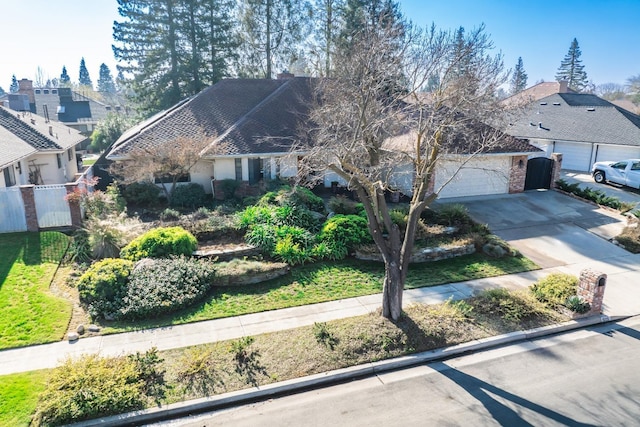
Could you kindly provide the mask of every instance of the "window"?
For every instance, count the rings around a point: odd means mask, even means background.
[[[48,89],[44,89],[43,92],[43,94],[49,94],[49,90]]]
[[[242,159],[238,158],[236,158],[235,161],[235,178],[237,181],[241,181],[242,179]]]
[[[627,162],[619,162],[612,165],[610,166],[615,169],[619,169],[623,170],[626,168],[627,164]]]
[[[13,165],[8,167],[3,170],[4,174],[5,186],[8,187],[14,186],[16,184],[15,173],[13,169]]]
[[[57,163],[58,169],[62,168],[62,158],[61,154],[56,154]]]
[[[35,90],[35,94],[40,94],[41,92],[41,90],[37,89]]]
[[[632,165],[631,170],[640,170],[640,162],[634,162]]]
[[[50,92],[53,94],[57,94],[58,93],[57,89],[54,89]]]
[[[157,184],[167,183],[172,183],[173,181],[172,177],[168,176],[162,176],[164,177],[159,177],[154,179],[154,183]],[[190,174],[184,174],[186,175],[181,175],[177,178],[176,182],[179,183],[191,182],[190,178]]]

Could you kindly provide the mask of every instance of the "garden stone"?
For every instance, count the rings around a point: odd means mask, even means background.
[[[81,335],[85,333],[85,329],[84,325],[81,324],[77,326],[76,332],[80,335]]]
[[[77,341],[79,338],[79,334],[75,332],[69,332],[67,335],[68,341],[71,342]]]
[[[137,272],[141,269],[152,266],[155,262],[155,260],[150,258],[144,258],[136,262],[136,263],[133,269],[133,272]]]
[[[89,332],[99,332],[101,328],[94,324],[90,324],[88,327]]]

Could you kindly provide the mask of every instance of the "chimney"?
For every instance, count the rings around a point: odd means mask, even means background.
[[[561,80],[559,83],[559,89],[558,93],[567,93],[568,91],[568,81],[564,80]]]
[[[19,86],[19,88],[18,93],[27,95],[29,99],[29,103],[34,104],[35,104],[35,97],[32,80],[31,80],[24,78],[18,82]]]
[[[277,79],[279,80],[286,79],[290,79],[295,77],[294,74],[290,73],[289,71],[285,69],[282,73],[277,74]]]

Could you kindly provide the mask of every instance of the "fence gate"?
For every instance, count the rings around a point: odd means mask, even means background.
[[[10,187],[8,188],[0,188],[0,233],[18,232],[27,231],[27,225],[24,210],[24,204],[20,188],[16,187]]]
[[[554,160],[544,157],[537,157],[537,158],[528,159],[525,183],[525,190],[540,189],[549,189],[551,185],[552,173]]]
[[[67,193],[65,185],[45,185],[41,186],[35,186],[34,191],[34,196],[38,219],[38,226],[41,228],[68,226],[72,225],[72,220],[69,205],[65,198]]]

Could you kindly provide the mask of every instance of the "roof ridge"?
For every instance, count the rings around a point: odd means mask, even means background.
[[[221,141],[232,132],[237,129],[245,122],[249,119],[249,116],[259,109],[265,104],[272,99],[290,85],[290,83],[294,79],[288,79],[286,81],[269,94],[252,108],[238,119],[237,121],[227,128],[225,132],[224,132],[216,138],[206,147],[202,150],[200,154],[203,155],[217,143]]]
[[[62,150],[62,146],[61,146],[55,141],[39,131],[39,130],[30,126],[17,116],[15,116],[9,111],[4,108],[0,110],[2,112],[5,120],[10,120],[17,124],[19,128],[20,133],[28,133],[35,134],[37,137],[45,139],[49,144],[52,144],[54,149]],[[23,137],[27,135],[20,135],[16,133],[12,130],[5,127],[8,131],[12,133],[33,147],[38,150],[45,149],[48,148],[41,148],[36,146],[29,140]]]

